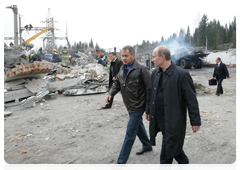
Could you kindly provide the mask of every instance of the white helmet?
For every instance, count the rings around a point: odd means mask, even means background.
[[[71,58],[71,55],[69,55],[69,58]]]

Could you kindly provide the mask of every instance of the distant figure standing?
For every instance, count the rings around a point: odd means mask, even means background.
[[[24,27],[27,31],[28,29],[28,25],[25,25]]]
[[[39,51],[39,54],[42,54],[42,47],[40,47],[38,51]]]
[[[225,80],[227,76],[227,79],[229,79],[229,73],[227,68],[225,64],[223,62],[222,64],[221,58],[217,57],[216,59],[216,63],[215,68],[213,74],[213,80],[216,76],[216,78],[218,82],[216,94],[216,95],[220,96],[218,95],[223,94],[222,82],[224,78]]]
[[[113,84],[116,79],[116,77],[120,69],[123,64],[123,62],[117,58],[116,54],[115,52],[111,52],[110,55],[111,62],[109,63],[111,63],[109,71],[109,88],[110,90]],[[111,108],[113,101],[113,97],[114,99],[113,95],[111,99],[109,102],[109,104],[107,104],[103,107],[101,108],[103,109],[107,109]]]
[[[11,41],[9,45],[9,46],[13,46],[14,45]]]
[[[68,63],[69,61],[68,56],[69,58],[69,52],[66,44],[64,47],[64,48],[61,49],[60,53],[62,58],[62,62]]]
[[[30,31],[33,27],[30,23],[29,25],[29,29]]]

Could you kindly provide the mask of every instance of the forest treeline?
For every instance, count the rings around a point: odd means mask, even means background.
[[[219,50],[221,45],[225,44],[230,43],[232,48],[236,48],[236,17],[234,17],[233,21],[228,24],[222,25],[221,25],[219,20],[214,19],[211,21],[209,21],[208,17],[204,14],[198,24],[198,26],[194,31],[192,35],[191,35],[189,26],[187,27],[187,31],[185,31],[182,27],[180,30],[178,36],[177,33],[173,33],[170,37],[165,39],[162,35],[161,40],[157,41],[150,42],[149,40],[143,40],[141,44],[138,44],[134,46],[138,48],[138,52],[143,52],[143,51],[151,49],[159,45],[165,45],[171,48],[177,47],[180,46],[185,46],[189,47],[190,46],[195,47],[206,46],[207,44],[207,49],[210,50]]]

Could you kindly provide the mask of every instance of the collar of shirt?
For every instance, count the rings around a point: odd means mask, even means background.
[[[125,69],[129,70],[132,66],[133,66],[134,62],[133,63],[129,65],[125,65]]]
[[[218,66],[220,66],[221,62],[220,63],[219,61]]]
[[[167,68],[165,72],[163,72],[162,68],[160,66],[159,68],[159,72],[164,73],[167,73],[169,75],[170,74],[169,71],[171,70],[173,66],[172,67],[173,63],[171,63],[171,65]]]
[[[114,62],[118,59],[116,58],[116,59],[112,61],[110,62]]]

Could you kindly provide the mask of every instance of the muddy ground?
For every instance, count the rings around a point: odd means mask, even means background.
[[[8,117],[4,117],[4,153],[5,161],[10,164],[95,164],[115,164],[117,160],[124,138],[129,117],[126,109],[122,101],[121,94],[117,94],[114,100],[112,109],[106,110],[96,110],[104,104],[106,94],[91,95],[85,96],[64,96],[59,94],[57,98],[43,102],[37,103],[36,107],[27,109],[18,106],[6,109],[14,112]],[[230,164],[236,161],[236,68],[229,68],[231,79],[223,81],[224,94],[220,96],[215,96],[216,86],[208,86],[208,81],[212,76],[213,68],[204,68],[200,70],[189,70],[195,83],[202,84],[197,88],[198,93],[197,97],[200,109],[202,121],[202,125],[200,131],[193,134],[188,121],[184,150],[190,160],[190,164]],[[136,153],[141,147],[141,143],[137,137],[135,141],[127,164],[159,164],[162,134],[157,135],[157,142],[152,151],[138,157]],[[144,123],[148,133],[149,123],[144,118]]]

